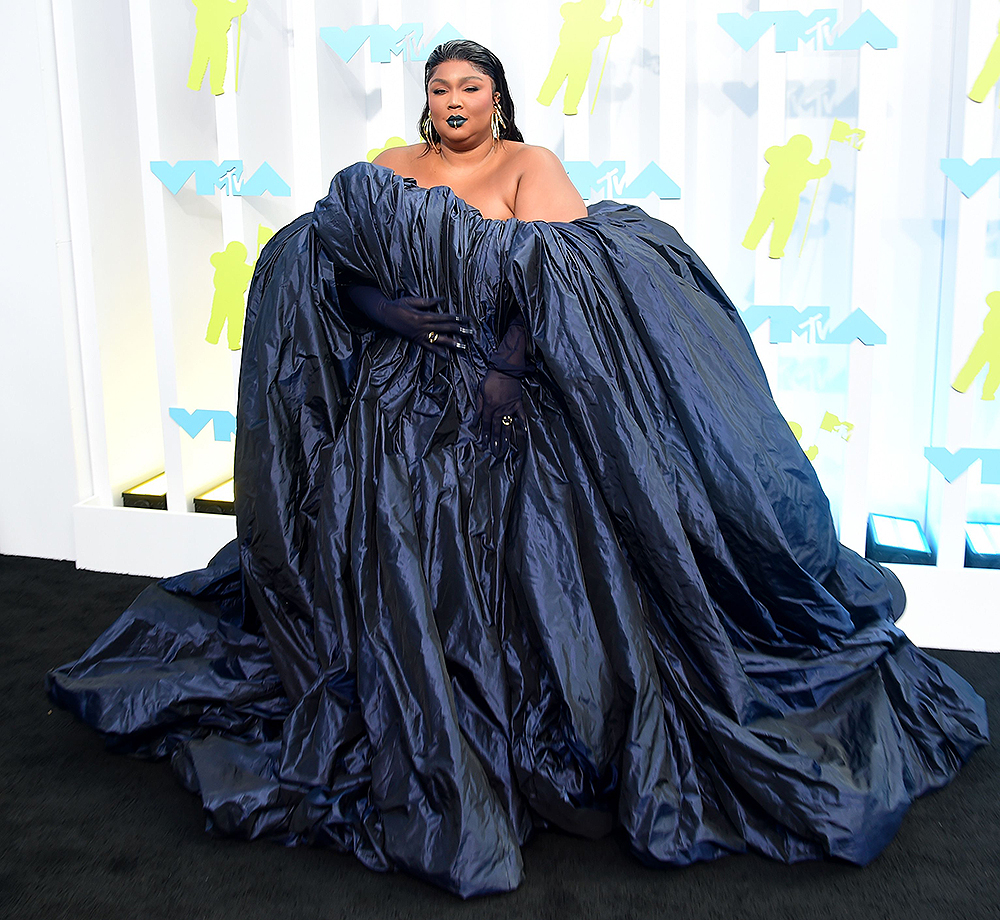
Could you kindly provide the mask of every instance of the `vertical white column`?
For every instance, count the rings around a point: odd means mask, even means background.
[[[366,116],[366,148],[370,149],[381,145],[385,140],[381,110],[384,94],[381,88],[381,69],[383,65],[372,61],[371,56],[370,45],[366,43],[357,54],[363,55],[363,88],[367,101]],[[380,19],[379,0],[362,0],[362,23],[369,25],[379,24]],[[373,111],[373,104],[377,98],[378,111]]]
[[[590,135],[590,117],[591,97],[600,74],[600,68],[606,48],[607,39],[602,39],[593,55],[590,73],[577,109],[578,114],[569,116],[563,114],[565,92],[568,84],[564,83],[550,106],[550,111],[557,113],[562,118],[564,135],[564,159],[570,161],[587,161],[591,160]],[[591,203],[599,200],[601,196],[597,196],[591,191]],[[607,17],[609,10],[603,14]]]
[[[57,59],[60,63],[57,72],[62,143],[51,143],[50,150],[64,150],[64,160],[58,167],[65,170],[62,180],[65,184],[68,210],[56,216],[61,228],[61,238],[57,242],[60,259],[60,275],[67,335],[78,329],[79,353],[73,349],[69,357],[72,380],[81,380],[87,430],[74,432],[77,443],[85,440],[89,457],[89,473],[79,484],[86,490],[89,479],[92,492],[103,506],[113,503],[108,459],[97,313],[93,271],[89,214],[86,186],[83,137],[81,121],[72,4],[71,0],[52,0],[51,12]],[[72,388],[79,396],[80,388]]]
[[[591,159],[590,142],[590,117],[589,113],[590,99],[589,80],[588,86],[585,90],[578,107],[578,114],[571,116],[562,115],[562,100],[558,94],[552,105],[552,109],[558,111],[563,120],[565,159],[575,161],[580,160],[587,161]]]
[[[757,44],[758,64],[757,161],[757,182],[758,198],[764,187],[764,176],[768,167],[763,155],[769,146],[785,144],[786,80],[787,65],[786,54],[775,52],[775,35],[773,27],[765,33]],[[754,303],[765,305],[779,304],[781,296],[781,260],[768,258],[769,239],[766,234],[755,250]],[[776,378],[778,355],[778,347],[769,343],[769,322],[760,327],[752,337],[766,374],[773,385]]]
[[[656,45],[659,49],[659,124],[658,157],[660,166],[681,188],[681,201],[661,201],[656,204],[658,216],[674,226],[683,235],[684,231],[683,204],[686,195],[694,193],[686,188],[685,173],[687,51],[687,37],[688,1],[682,0],[666,3],[660,0],[656,9],[657,24]]]
[[[946,193],[957,200],[957,225],[955,229],[954,266],[951,316],[942,315],[939,331],[939,349],[944,347],[937,368],[932,426],[933,444],[953,450],[972,445],[973,395],[953,392],[949,386],[979,331],[985,293],[985,245],[987,220],[996,210],[996,179],[967,200],[950,182]],[[955,43],[957,56],[967,53],[964,85],[953,87],[952,105],[961,107],[962,126],[960,148],[948,153],[971,162],[991,155],[996,105],[992,94],[980,105],[965,98],[989,53],[996,35],[998,8],[988,0],[970,0],[967,38],[958,31]],[[949,484],[935,470],[930,473],[927,525],[937,544],[937,567],[956,570],[964,565],[964,541],[969,477],[979,474],[977,465]]]
[[[388,63],[371,65],[376,68],[381,89],[381,108],[378,116],[373,123],[376,127],[374,139],[370,137],[370,147],[382,146],[390,136],[405,136],[407,124],[404,93],[404,57],[408,52],[404,51],[404,55],[391,55]],[[402,0],[377,0],[377,21],[381,24],[397,29],[403,24]]]
[[[137,113],[139,158],[142,176],[143,204],[151,306],[162,422],[168,508],[172,511],[187,510],[180,437],[182,430],[169,418],[168,409],[177,403],[176,368],[170,280],[167,262],[167,237],[162,185],[149,168],[149,161],[159,159],[160,148],[153,55],[154,51],[149,0],[130,0],[129,4],[133,66]]]
[[[41,66],[40,77],[46,106],[47,148],[49,152],[51,183],[53,195],[57,266],[62,311],[71,425],[77,483],[77,501],[88,498],[96,494],[88,433],[89,429],[78,310],[74,279],[73,255],[59,86],[53,10],[51,4],[41,3],[36,8]]]
[[[288,0],[287,9],[289,17],[289,51],[293,166],[292,197],[297,214],[311,209],[322,193],[324,183],[322,174],[317,49],[318,26],[316,17],[315,0]]]
[[[232,92],[228,92],[216,97],[217,142],[218,158],[220,162],[224,159],[240,159],[236,101]],[[222,224],[223,245],[236,241],[246,243],[243,219],[243,206],[241,196],[223,191],[220,197],[220,208]],[[252,167],[245,169],[242,179],[247,179]],[[252,245],[247,249],[253,253]]]
[[[238,118],[238,100],[235,69],[237,58],[236,48],[239,32],[235,22],[228,35],[230,45],[228,59],[230,72],[227,76],[227,91],[215,98],[217,149],[217,162],[227,159],[241,159]],[[231,185],[221,195],[220,208],[222,223],[222,248],[233,242],[247,243],[245,230],[243,200],[241,196],[233,194]],[[235,394],[238,390],[241,351],[233,351],[231,355],[233,383],[233,396],[231,402],[235,407]],[[242,182],[249,177],[250,164],[245,164]],[[251,256],[255,251],[255,240],[251,240],[247,248]]]
[[[903,91],[901,66],[894,50],[878,51],[866,46],[860,50],[859,71],[859,109],[857,125],[867,131],[862,150],[857,153],[853,237],[851,310],[862,310],[884,329],[887,324],[884,305],[889,303],[894,264],[893,247],[884,240],[882,226],[888,179],[900,155],[899,131],[890,127],[887,111],[890,100],[899,98]],[[845,478],[839,517],[840,542],[864,554],[868,507],[874,365],[878,358],[878,346],[866,346],[856,340],[850,346],[847,404],[847,419],[855,426],[845,453]],[[902,16],[906,14],[900,3],[882,4],[887,21],[892,21],[892,13]]]

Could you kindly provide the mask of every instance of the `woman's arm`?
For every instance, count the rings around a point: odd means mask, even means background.
[[[364,283],[348,282],[344,288],[350,300],[369,321],[413,342],[423,348],[444,357],[455,351],[463,351],[467,347],[465,339],[473,333],[470,320],[467,316],[439,313],[433,309],[441,303],[440,297],[428,298],[403,296],[392,299],[387,297],[377,288]]]
[[[511,320],[506,333],[494,352],[488,357],[486,374],[480,384],[477,396],[477,417],[475,423],[479,426],[480,445],[498,456],[506,452],[522,434],[525,425],[521,380],[527,375],[526,358],[527,335],[522,317],[518,314]]]
[[[587,211],[582,198],[570,180],[561,162],[551,151],[541,147],[525,146],[520,153],[524,164],[515,194],[514,217],[526,221],[538,220],[564,222],[587,216]]]

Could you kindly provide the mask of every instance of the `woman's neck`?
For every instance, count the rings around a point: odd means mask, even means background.
[[[468,147],[459,147],[449,146],[442,143],[437,150],[442,162],[450,168],[465,171],[470,171],[478,168],[495,155],[499,148],[494,139],[490,138],[473,144]]]

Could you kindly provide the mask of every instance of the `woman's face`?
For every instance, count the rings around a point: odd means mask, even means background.
[[[443,141],[458,143],[492,133],[490,119],[499,94],[494,92],[490,78],[469,62],[456,60],[443,62],[433,70],[427,88],[429,109],[433,124]]]

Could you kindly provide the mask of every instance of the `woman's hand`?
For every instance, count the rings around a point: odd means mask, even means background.
[[[508,450],[525,429],[521,381],[526,373],[526,356],[527,336],[522,317],[518,314],[510,323],[504,336],[488,359],[488,368],[478,390],[476,423],[479,428],[480,443],[484,448],[488,447],[495,456],[499,456]]]
[[[490,450],[494,456],[502,456],[514,444],[525,424],[522,402],[522,389],[520,379],[495,368],[489,368],[481,383],[477,395],[477,414],[474,424],[478,424],[481,446]]]
[[[472,335],[474,331],[469,317],[435,312],[433,308],[443,301],[440,297],[427,298],[406,296],[395,299],[387,298],[378,288],[354,283],[347,289],[351,301],[371,322],[415,343],[426,350],[445,357],[454,352],[466,348],[465,338]]]

